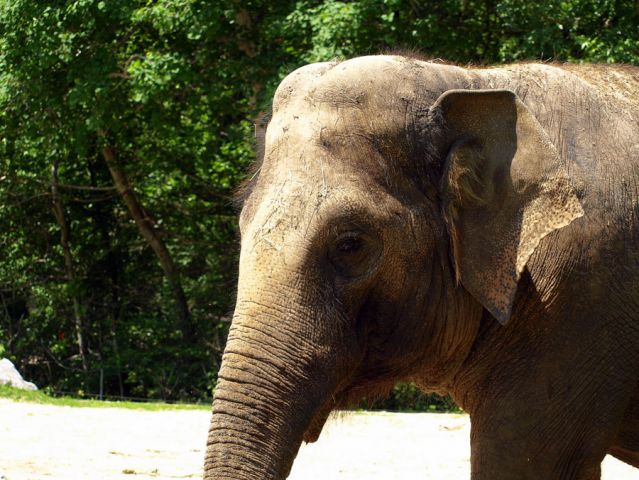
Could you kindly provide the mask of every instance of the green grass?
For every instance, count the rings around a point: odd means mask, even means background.
[[[102,408],[121,408],[151,411],[178,410],[210,410],[211,406],[202,404],[184,404],[178,403],[172,404],[157,402],[150,402],[144,403],[140,402],[120,401],[107,401],[87,399],[81,399],[69,397],[53,397],[48,395],[41,391],[30,391],[17,389],[0,384],[0,398],[7,399],[18,402],[27,402],[60,406]]]

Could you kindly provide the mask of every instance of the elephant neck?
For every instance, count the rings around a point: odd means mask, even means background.
[[[486,309],[482,309],[478,330],[467,355],[449,388],[448,392],[462,409],[471,415],[484,408],[493,399],[498,398],[504,385],[515,385],[519,377],[526,376],[530,362],[534,362],[533,355],[522,355],[522,347],[518,342],[523,339],[529,345],[539,337],[537,330],[542,327],[536,322],[530,322],[530,318],[542,318],[543,303],[539,301],[538,293],[527,270],[525,270],[519,282],[514,309],[511,317],[506,325],[502,325]]]
[[[481,304],[471,296],[465,288],[457,283],[452,272],[452,265],[446,266],[446,262],[442,261],[443,270],[441,286],[433,290],[454,293],[447,296],[446,301],[430,301],[430,305],[437,305],[436,311],[430,311],[430,319],[425,320],[430,326],[425,335],[431,340],[426,343],[430,346],[423,352],[422,367],[415,381],[423,390],[444,394],[454,395],[456,380],[471,356],[483,323],[482,317],[484,310]],[[440,249],[440,255],[445,254],[443,245]]]

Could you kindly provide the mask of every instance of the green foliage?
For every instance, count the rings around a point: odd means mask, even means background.
[[[379,400],[369,403],[365,401],[362,405],[365,409],[372,410],[398,411],[405,412],[459,412],[461,411],[452,400],[450,397],[443,397],[436,394],[424,394],[414,383],[397,383],[387,398]]]
[[[102,2],[85,0],[73,2],[0,2],[0,58],[3,69],[0,126],[2,142],[0,193],[2,197],[0,255],[11,260],[0,265],[0,292],[5,309],[1,333],[8,338],[7,351],[34,380],[68,392],[84,388],[96,392],[102,370],[107,391],[164,398],[206,398],[213,383],[207,371],[219,360],[225,332],[221,322],[229,312],[232,295],[232,269],[235,262],[235,221],[229,197],[252,155],[247,139],[247,110],[233,111],[229,97],[240,99],[244,94],[225,86],[214,67],[221,48],[211,48],[216,40],[198,41],[212,12],[196,6],[196,2],[181,2],[177,12],[172,1],[164,8],[144,2]],[[106,134],[140,200],[182,272],[198,340],[197,344],[180,348],[171,292],[152,252],[145,243],[116,192],[102,155],[101,130]],[[58,162],[62,199],[70,233],[71,252],[77,279],[70,278],[60,243],[61,230],[52,213],[51,168]],[[90,366],[87,380],[79,365],[72,299],[80,300]],[[25,305],[21,311],[10,312],[14,301]]]
[[[420,50],[426,55],[474,65],[527,59],[639,63],[639,6],[632,0],[592,0],[525,2],[510,0],[418,0],[299,1],[123,0],[0,0],[0,319],[0,353],[12,359],[29,379],[58,391],[97,393],[101,374],[105,393],[176,399],[208,398],[215,380],[232,307],[237,253],[237,234],[230,196],[253,156],[252,118],[267,109],[275,87],[286,74],[305,63],[401,48]],[[115,186],[103,155],[106,144],[113,149],[139,201],[178,268],[195,332],[194,342],[182,344],[172,290],[148,242],[140,234]],[[428,409],[434,400],[418,395],[411,386],[396,387],[387,408]],[[68,228],[67,263],[61,237],[63,229],[53,213],[52,170],[58,165],[60,199]],[[86,341],[87,373],[83,371],[77,340],[77,317]]]

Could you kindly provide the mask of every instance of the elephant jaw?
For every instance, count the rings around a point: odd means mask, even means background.
[[[326,422],[331,412],[332,412],[336,405],[335,401],[332,397],[320,407],[313,416],[309,425],[303,436],[303,441],[306,443],[313,443],[317,441]]]
[[[343,379],[333,392],[320,406],[313,415],[303,436],[304,443],[313,443],[317,441],[328,418],[333,410],[346,408],[353,402],[350,393],[353,386],[353,376],[351,375]]]
[[[303,436],[304,443],[313,443],[317,441],[330,414],[337,409],[346,409],[354,405],[368,394],[375,396],[386,397],[396,382],[383,381],[378,383],[362,384],[353,381],[352,377],[346,380],[338,387],[336,392],[332,395],[317,409],[310,422]]]

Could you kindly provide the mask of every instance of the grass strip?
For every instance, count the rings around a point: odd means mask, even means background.
[[[27,402],[59,406],[90,408],[120,408],[151,411],[182,410],[210,410],[211,404],[205,404],[168,403],[151,401],[147,402],[114,401],[91,399],[82,399],[65,396],[57,397],[48,395],[41,391],[30,391],[18,389],[4,385],[0,385],[0,398],[6,399],[18,402]]]

